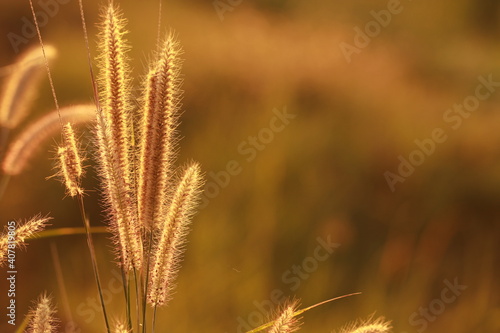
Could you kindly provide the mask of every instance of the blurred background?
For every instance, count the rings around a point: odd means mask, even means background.
[[[174,299],[160,313],[160,332],[242,332],[262,323],[274,302],[286,296],[300,298],[303,307],[354,291],[362,294],[321,306],[304,314],[303,332],[333,332],[355,319],[382,315],[393,321],[394,332],[500,332],[499,254],[500,218],[500,92],[493,84],[490,95],[470,113],[449,113],[448,109],[474,95],[482,77],[500,83],[500,2],[494,0],[416,1],[235,1],[214,1],[170,1],[162,3],[162,30],[174,29],[184,49],[184,94],[179,166],[191,160],[200,161],[208,179],[203,208],[195,216]],[[57,303],[62,332],[104,332],[84,236],[66,236],[31,241],[26,251],[17,254],[18,321],[41,292],[48,291]],[[42,31],[45,42],[57,48],[59,57],[51,65],[60,106],[91,102],[92,94],[77,0],[40,0],[34,8],[47,14]],[[52,228],[82,225],[76,202],[65,197],[63,185],[47,177],[54,174],[52,156],[56,138],[41,148],[25,173],[12,178],[0,203],[0,224],[41,213],[53,215]],[[128,20],[130,50],[137,87],[157,42],[158,1],[119,1]],[[0,2],[0,67],[12,64],[23,50],[38,44],[35,37],[26,36],[26,18],[31,19],[28,1]],[[114,319],[123,318],[123,303],[108,234],[95,236],[107,300]],[[104,225],[96,176],[90,159],[85,182],[87,207],[93,226]],[[14,138],[27,124],[55,107],[45,79],[28,119],[12,133]],[[84,0],[93,56],[101,1]],[[91,132],[84,127],[79,130],[91,156]],[[429,143],[435,129],[442,129],[441,142]],[[2,274],[0,300],[6,300],[7,283]],[[0,331],[10,332],[3,310]],[[428,143],[428,155],[417,145],[416,141]],[[12,42],[14,34],[23,39],[18,45]],[[417,163],[408,171],[402,164]]]

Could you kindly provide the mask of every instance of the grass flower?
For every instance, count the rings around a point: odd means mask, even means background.
[[[6,174],[12,176],[21,174],[26,168],[32,158],[42,145],[46,141],[61,130],[61,122],[71,122],[75,124],[87,123],[95,119],[95,107],[92,105],[76,105],[63,108],[60,111],[60,117],[57,111],[53,111],[42,117],[27,127],[10,145],[2,162],[2,171]]]
[[[342,329],[341,333],[386,333],[390,332],[391,328],[390,322],[386,321],[384,317],[380,317],[374,320],[374,319],[370,317],[365,321],[353,323],[349,325]]]
[[[0,237],[0,267],[5,263],[7,255],[9,249],[13,249],[24,246],[26,239],[32,237],[37,233],[43,230],[51,218],[45,217],[36,216],[24,223],[17,225],[16,221],[12,221],[8,223],[7,231]]]
[[[188,226],[196,205],[200,188],[202,184],[202,178],[200,168],[198,164],[194,163],[187,167],[180,181],[179,182],[161,226],[159,226],[160,235],[154,251],[150,280],[149,291],[147,297],[148,303],[154,306],[160,306],[166,303],[171,296],[184,247],[183,247],[188,230]]]
[[[294,315],[297,310],[298,306],[298,302],[299,301],[295,300],[287,304],[285,304],[279,316],[275,319],[274,323],[268,332],[269,333],[289,333],[298,331],[300,327],[300,320]]]
[[[55,311],[52,305],[49,297],[45,295],[41,295],[39,299],[35,308],[31,310],[30,315],[31,319],[27,331],[29,333],[51,333],[56,332],[57,327],[56,322],[54,315]]]

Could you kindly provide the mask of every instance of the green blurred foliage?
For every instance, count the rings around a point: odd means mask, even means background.
[[[348,322],[375,313],[393,320],[394,332],[416,332],[422,326],[410,324],[410,316],[440,297],[446,281],[457,279],[468,288],[427,326],[426,332],[497,332],[500,328],[499,279],[500,157],[500,95],[498,90],[453,131],[443,119],[444,111],[473,93],[480,75],[500,80],[499,13],[497,0],[474,1],[402,2],[404,10],[348,63],[341,52],[340,43],[353,43],[356,25],[362,28],[373,19],[371,12],[386,9],[388,1],[315,1],[243,1],[220,19],[211,1],[163,3],[163,30],[175,29],[184,48],[184,112],[180,129],[182,136],[179,166],[191,159],[200,161],[216,194],[195,218],[174,301],[161,311],[160,326],[176,332],[236,332],[241,319],[259,318],[258,306],[267,304],[273,289],[301,299],[304,306],[346,293],[362,291],[362,295],[327,304],[306,314],[303,332],[330,332]],[[55,296],[63,326],[73,318],[84,332],[103,331],[99,313],[90,310],[95,287],[83,237],[71,237],[35,240],[18,257],[19,314],[26,312],[31,300],[44,290]],[[52,142],[42,148],[26,173],[12,179],[0,205],[0,223],[45,212],[55,217],[52,228],[81,225],[76,203],[65,197],[62,185],[45,177],[52,175]],[[67,2],[42,30],[46,44],[54,45],[60,53],[52,68],[60,105],[92,101],[85,49],[76,0]],[[134,76],[138,85],[157,41],[157,2],[120,1],[129,25]],[[414,141],[428,139],[435,128],[444,128],[448,138],[391,193],[383,173],[397,171],[400,155],[407,158],[417,147]],[[238,148],[270,125],[274,110],[285,108],[296,117],[251,159]],[[290,282],[288,271],[313,255],[319,241],[328,237],[340,246],[298,284]],[[27,2],[0,3],[0,37],[21,30],[23,17],[30,17]],[[93,225],[103,225],[96,174],[89,165],[85,186],[88,191],[86,202]],[[108,237],[96,236],[105,284],[109,290],[116,290]],[[47,82],[33,108],[31,120],[54,108]],[[224,186],[218,186],[212,175],[226,170],[229,161],[236,161],[242,170]],[[89,33],[95,37],[99,10],[98,1],[85,1]],[[11,64],[17,56],[6,37],[0,39],[0,64]],[[122,294],[110,292],[110,307],[117,318],[123,317]],[[57,279],[51,246],[57,247],[63,272],[64,288]],[[81,127],[82,138],[92,156],[91,132]],[[3,300],[5,282],[2,277],[0,295]],[[68,293],[69,304],[65,304],[63,289]],[[36,38],[31,38],[28,45],[36,45]],[[90,43],[95,56],[95,42]]]

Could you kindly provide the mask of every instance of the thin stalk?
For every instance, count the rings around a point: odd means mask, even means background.
[[[79,194],[78,197],[78,202],[81,214],[85,228],[86,232],[87,239],[87,243],[89,250],[91,258],[94,275],[96,282],[104,318],[107,331],[109,333],[111,332],[105,305],[104,302],[101,283],[95,252],[95,247],[94,247],[92,235],[90,231],[90,226],[88,218],[87,218],[84,206],[83,195]]]
[[[85,227],[68,227],[66,228],[60,228],[45,230],[41,231],[32,237],[27,239],[31,240],[34,239],[39,239],[55,237],[67,236],[74,235],[83,235],[87,233]],[[90,233],[93,234],[108,233],[107,227],[90,227]]]
[[[73,317],[67,291],[61,264],[56,244],[53,240],[50,243],[50,247],[54,266],[57,284],[61,295],[63,307],[69,320],[69,322],[73,322]]]
[[[153,312],[152,327],[152,333],[155,333],[156,316],[157,312],[157,305],[155,305],[154,308]]]
[[[147,258],[146,273],[146,277],[144,286],[143,305],[143,333],[146,333],[146,320],[147,300],[147,294],[149,282],[150,265],[150,261],[151,255],[148,255]],[[153,233],[151,230],[150,234],[150,238],[148,246],[148,254],[151,253],[152,249],[153,237]],[[153,329],[154,331],[154,326]]]
[[[143,320],[141,324],[142,325],[142,331],[145,332],[145,328],[146,324],[144,319],[146,316],[146,312],[147,308],[145,303],[144,302],[145,298],[146,300],[146,296],[145,294],[141,294],[141,296],[140,300],[143,300],[143,303],[141,304],[142,308],[142,316]],[[144,286],[144,277],[142,273],[140,276],[140,285],[141,287]],[[143,288],[142,287],[141,292],[144,292],[145,289]],[[139,333],[141,330],[138,330]]]
[[[136,304],[136,312],[137,328],[137,332],[141,331],[140,330],[140,320],[141,316],[140,301],[140,285],[139,276],[137,275],[137,271],[134,267],[133,273],[134,272],[135,285],[136,299],[135,306]]]
[[[122,270],[122,278],[124,290],[125,302],[126,311],[127,323],[127,327],[130,331],[132,328],[132,323],[130,309],[130,289],[129,285],[130,283],[129,278],[129,274],[125,272],[125,271],[122,266],[121,272]]]
[[[52,77],[51,72],[47,58],[43,41],[41,34],[39,25],[33,4],[33,0],[29,0],[30,7],[34,22],[37,34],[41,48],[45,62],[45,66],[47,71],[49,82],[55,105],[55,107],[59,115],[59,118],[61,122],[61,126],[62,128],[62,123],[58,101]]]
[[[82,25],[83,32],[85,43],[90,76],[91,80],[93,95],[97,111],[100,109],[99,97],[98,93],[98,89],[95,78],[92,63],[92,56],[91,58],[89,43],[87,30],[83,6],[83,0],[79,0],[79,6]]]

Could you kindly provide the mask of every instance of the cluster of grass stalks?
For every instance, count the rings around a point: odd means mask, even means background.
[[[195,211],[203,180],[200,164],[193,162],[176,168],[181,92],[180,59],[181,49],[173,33],[168,33],[158,45],[142,85],[142,98],[134,99],[127,54],[126,22],[117,6],[112,2],[103,10],[99,36],[98,77],[94,79],[93,68],[89,50],[89,67],[96,105],[79,105],[59,108],[48,61],[55,53],[54,49],[44,45],[37,25],[42,52],[31,50],[15,64],[5,86],[0,109],[2,174],[0,196],[7,185],[9,177],[22,173],[38,146],[56,132],[61,131],[61,139],[56,151],[57,176],[65,186],[67,195],[75,199],[80,211],[96,284],[99,294],[106,332],[155,332],[158,309],[168,304],[172,297],[190,223]],[[86,157],[74,128],[74,124],[93,122],[94,144],[94,156],[102,186],[102,201],[117,263],[121,269],[124,301],[124,316],[115,324],[111,319],[103,298],[99,264],[92,237],[93,230],[85,209],[85,190],[82,186]],[[36,84],[44,67],[47,71],[55,102],[55,110],[31,124],[15,140],[9,140],[10,130],[17,127],[25,117],[36,90]],[[286,302],[271,321],[249,332],[285,333],[298,331],[301,324],[299,316],[306,311],[342,297],[338,297],[298,310],[298,301]],[[49,297],[42,294],[27,318],[27,332],[42,333],[55,332],[58,326],[54,308]],[[8,244],[14,242],[17,247],[45,227],[50,218],[38,216],[18,227],[14,240],[8,232],[0,238],[0,260],[4,257]],[[371,319],[346,327],[342,333],[389,333],[390,325],[383,318]],[[84,38],[88,41],[82,2],[80,1]],[[30,2],[35,22],[37,17]]]

